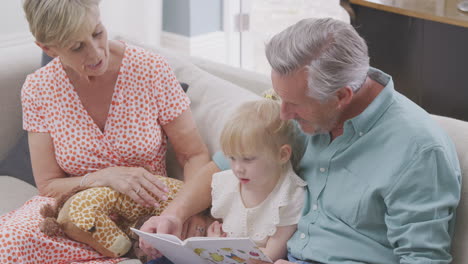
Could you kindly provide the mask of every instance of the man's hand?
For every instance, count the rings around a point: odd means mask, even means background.
[[[182,227],[183,225],[179,219],[173,216],[165,215],[163,216],[153,216],[141,226],[140,230],[145,232],[152,233],[158,233],[171,234],[181,238]],[[140,247],[147,255],[153,259],[158,258],[162,256],[160,252],[147,243],[140,237],[139,244],[140,242]]]
[[[222,231],[222,224],[217,221],[214,221],[208,228],[207,232],[207,236],[210,237],[225,237],[228,235]]]
[[[249,259],[248,261],[247,259],[247,264],[270,264],[272,263],[261,261],[262,260]],[[273,263],[276,264],[293,264],[295,263],[291,262],[284,260],[277,260],[277,261]]]

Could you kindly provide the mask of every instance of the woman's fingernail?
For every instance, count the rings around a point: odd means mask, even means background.
[[[166,186],[164,189],[165,192],[169,192],[169,190]]]
[[[161,205],[159,203],[155,203],[154,206],[155,207],[159,207]]]
[[[166,201],[167,199],[168,201],[168,197],[164,195],[163,197],[162,195],[162,200]]]

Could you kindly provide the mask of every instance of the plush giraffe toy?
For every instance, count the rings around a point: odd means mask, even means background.
[[[60,235],[62,230],[69,237],[77,241],[87,244],[103,255],[110,257],[119,257],[127,253],[131,247],[132,243],[129,237],[131,234],[130,227],[134,227],[137,221],[142,217],[150,215],[159,215],[174,197],[182,186],[182,182],[178,180],[166,177],[157,176],[168,187],[169,191],[167,195],[168,199],[164,201],[159,200],[160,207],[156,208],[152,207],[148,208],[136,203],[133,199],[110,188],[106,187],[95,187],[67,195],[58,200],[56,206],[46,205],[41,209],[41,213],[45,218],[40,227],[41,231],[50,236]],[[108,215],[118,215],[121,220],[116,223]]]

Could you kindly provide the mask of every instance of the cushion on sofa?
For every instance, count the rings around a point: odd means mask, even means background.
[[[185,83],[189,84],[190,88],[187,93],[191,101],[191,110],[198,129],[211,154],[213,154],[220,149],[219,144],[219,136],[225,121],[240,104],[247,101],[260,99],[261,97],[252,92],[232,83],[217,77],[201,69],[190,62],[184,60],[173,53],[163,49],[137,44],[140,46],[163,56],[167,59],[175,73],[178,80]],[[167,170],[169,176],[182,179],[182,170],[176,161],[174,152],[169,148],[167,159]]]
[[[39,194],[36,188],[29,184],[16,178],[9,176],[5,176],[1,175],[0,178],[0,191],[1,195],[0,206],[0,215],[20,207],[25,202],[33,196]]]
[[[0,94],[0,124],[4,124],[0,126],[0,160],[3,160],[17,142],[20,135],[22,124],[20,95],[22,86],[27,74],[33,72],[40,67],[41,55],[41,50],[31,41],[30,43],[17,45],[13,47],[0,47],[0,58],[2,58],[2,62],[0,65]]]
[[[22,130],[20,134],[21,135],[17,142],[14,146],[8,153],[6,157],[0,161],[0,175],[7,175],[15,177],[28,183],[35,186],[35,182],[33,176],[30,157],[29,150],[27,132]]]
[[[454,239],[452,245],[452,253],[454,260],[452,263],[468,263],[468,253],[467,249],[468,241],[468,232],[466,232],[466,223],[468,223],[468,185],[465,178],[465,182],[462,181],[462,185],[461,200],[457,210]],[[447,117],[432,115],[432,116],[441,126],[447,133],[455,144],[456,149],[461,168],[462,178],[468,175],[468,122],[463,121]]]

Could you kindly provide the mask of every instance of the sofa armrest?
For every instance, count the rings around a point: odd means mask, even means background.
[[[38,194],[38,190],[33,186],[25,182],[13,177],[9,176],[0,176],[0,191],[1,195],[0,204],[0,216],[10,211],[18,208],[22,205],[28,200],[32,197]]]

